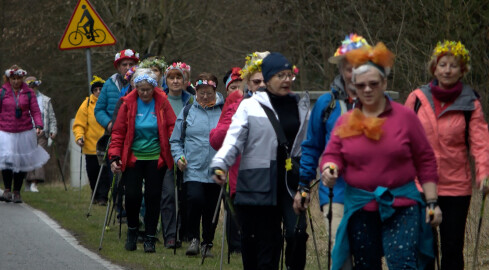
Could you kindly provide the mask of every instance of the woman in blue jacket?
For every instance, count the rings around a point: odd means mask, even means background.
[[[199,243],[202,250],[203,256],[212,256],[210,250],[213,245],[216,224],[212,224],[213,215],[219,197],[220,187],[212,179],[208,169],[211,161],[216,152],[209,144],[209,132],[217,126],[224,100],[221,94],[216,91],[218,79],[213,75],[208,73],[201,73],[195,83],[196,91],[196,102],[186,105],[178,117],[170,140],[172,156],[179,170],[183,171],[184,184],[186,188],[186,199],[187,207],[186,211],[188,235],[191,241],[185,255],[197,255],[199,251]],[[200,244],[200,221],[202,217],[203,240]]]

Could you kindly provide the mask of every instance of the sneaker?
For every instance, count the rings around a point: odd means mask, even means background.
[[[146,236],[145,239],[143,246],[144,246],[144,252],[147,253],[155,253],[155,247],[156,237],[152,236]]]
[[[137,228],[128,228],[126,241],[125,248],[128,251],[133,251],[137,249],[137,232],[138,234]]]
[[[14,193],[13,200],[14,203],[21,203],[23,202],[21,198],[20,193]]]
[[[202,257],[210,258],[214,257],[212,253],[211,254],[211,250],[213,246],[213,244],[211,243],[209,244],[202,244],[201,249],[201,253]]]
[[[169,249],[180,248],[182,246],[181,241],[177,241],[173,238],[172,238],[167,241],[166,240],[165,247],[165,248]]]
[[[10,190],[5,190],[2,196],[3,200],[8,203],[9,202],[13,201],[12,200],[12,192],[11,194]]]
[[[193,238],[191,241],[189,246],[186,251],[186,255],[189,256],[194,256],[198,254],[199,252],[199,240],[197,238]]]
[[[37,189],[37,184],[33,182],[32,182],[30,186],[30,191],[33,192],[39,192],[38,187]]]
[[[26,182],[24,191],[26,192],[30,192],[31,191],[30,184],[27,182]]]

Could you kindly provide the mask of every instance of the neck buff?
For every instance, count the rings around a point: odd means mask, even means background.
[[[432,81],[431,80],[430,85],[431,91],[433,96],[437,99],[442,102],[451,102],[455,100],[460,94],[462,91],[463,86],[461,82],[459,81],[450,89],[441,89],[438,84],[438,82],[436,79]]]

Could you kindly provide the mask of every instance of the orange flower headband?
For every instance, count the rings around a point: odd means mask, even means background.
[[[377,68],[385,74],[385,69],[393,66],[394,60],[395,55],[380,41],[374,48],[365,46],[358,49],[347,52],[345,56],[348,62],[352,64],[354,68],[358,67],[365,64],[370,64]]]

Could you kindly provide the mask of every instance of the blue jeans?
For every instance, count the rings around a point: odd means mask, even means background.
[[[419,215],[421,214],[419,205],[405,207],[399,207],[391,217],[382,222],[378,211],[373,212],[369,211],[360,210],[353,214],[348,223],[348,235],[350,246],[350,250],[353,257],[354,269],[367,269],[371,270],[382,269],[381,257],[385,256],[387,263],[389,269],[417,269],[417,244],[419,233]]]

